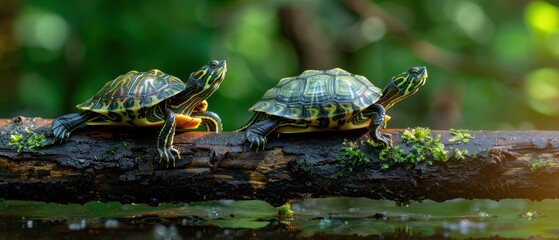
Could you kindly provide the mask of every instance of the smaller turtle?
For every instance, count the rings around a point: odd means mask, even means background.
[[[281,79],[276,86],[268,90],[260,100],[248,110],[255,112],[250,121],[236,131],[245,131],[246,140],[258,149],[264,148],[267,142],[266,136],[273,131],[281,133],[293,133],[340,130],[348,130],[368,127],[370,136],[372,140],[384,147],[388,147],[392,144],[390,135],[380,131],[389,117],[385,115],[385,111],[399,101],[417,92],[419,88],[425,84],[427,76],[426,67],[412,67],[412,68],[392,78],[386,87],[382,91],[363,76],[352,74],[342,69],[338,68],[327,70],[307,70],[298,76]]]
[[[176,155],[180,160],[180,153],[172,146],[175,130],[196,129],[202,123],[208,131],[218,132],[222,130],[221,120],[217,114],[206,110],[207,106],[206,99],[218,89],[225,76],[227,68],[224,60],[213,60],[190,75],[189,79],[185,82],[174,76],[165,73],[156,69],[146,72],[131,71],[108,82],[104,86],[95,96],[83,103],[76,106],[82,113],[74,113],[65,115],[53,120],[51,127],[56,140],[62,142],[67,141],[72,131],[84,124],[91,125],[119,125],[139,127],[160,127],[161,129],[157,138],[157,147],[161,160],[174,163]]]

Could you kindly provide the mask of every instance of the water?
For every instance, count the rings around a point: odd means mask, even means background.
[[[486,200],[459,200],[437,203],[426,201],[422,203],[413,203],[406,207],[397,207],[393,202],[364,199],[334,198],[293,201],[290,208],[296,213],[288,218],[277,215],[277,210],[263,201],[220,201],[184,204],[164,204],[156,208],[141,204],[98,203],[94,202],[83,205],[62,205],[23,201],[0,201],[0,239],[200,239],[343,239],[347,238],[364,239],[399,239],[403,238],[426,239],[507,238],[559,238],[559,200],[549,200],[538,202],[519,200],[506,200],[498,202]]]

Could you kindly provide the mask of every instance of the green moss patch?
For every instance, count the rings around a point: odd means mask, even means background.
[[[468,156],[468,152],[469,151],[465,150],[454,149],[452,158],[459,160],[463,160]]]
[[[278,214],[280,217],[281,218],[291,218],[293,215],[294,211],[290,209],[292,208],[291,207],[290,203],[286,203],[279,207],[277,207]]]
[[[336,160],[343,165],[343,170],[337,175],[341,175],[344,173],[350,173],[359,166],[370,162],[370,159],[366,157],[365,153],[362,152],[359,148],[359,142],[351,142],[344,139],[343,146],[341,149],[341,155],[337,156]]]
[[[459,141],[460,142],[465,143],[469,142],[469,140],[474,138],[469,132],[469,130],[465,129],[451,129],[449,130],[452,136],[449,140],[451,142]]]
[[[8,146],[14,146],[17,152],[20,152],[25,149],[30,149],[35,151],[39,151],[45,144],[46,139],[44,134],[39,134],[35,132],[28,128],[26,128],[24,133],[15,133],[10,135],[10,142],[8,142]]]
[[[414,164],[419,163],[424,163],[431,165],[436,161],[448,161],[448,152],[440,141],[441,137],[440,134],[433,138],[430,134],[430,129],[426,128],[415,128],[413,129],[406,129],[403,134],[402,137],[403,142],[411,146],[411,150],[406,152],[405,152],[397,146],[387,149],[381,150],[379,154],[379,158],[382,162],[381,165],[381,169],[386,169],[395,164],[400,163],[410,163]]]
[[[554,166],[554,163],[550,160],[535,160],[529,164],[530,169],[532,172],[541,173],[547,172],[549,170]]]

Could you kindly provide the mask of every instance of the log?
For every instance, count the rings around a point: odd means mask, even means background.
[[[252,151],[244,140],[243,133],[224,132],[220,133],[188,132],[175,135],[174,144],[183,156],[174,166],[159,162],[155,142],[157,128],[88,127],[76,130],[67,143],[51,145],[50,119],[17,117],[12,119],[0,119],[0,198],[8,200],[31,200],[60,203],[85,203],[91,201],[158,204],[164,202],[185,202],[224,199],[261,199],[276,207],[292,199],[316,198],[332,196],[361,197],[392,200],[402,204],[429,199],[437,202],[459,198],[472,199],[495,199],[518,198],[536,200],[559,198],[559,157],[559,132],[549,131],[469,131],[471,137],[456,141],[456,132],[439,130],[429,133],[433,140],[440,134],[440,142],[448,152],[448,158],[438,162],[428,156],[423,161],[397,163],[389,157],[380,158],[380,150],[367,144],[367,136],[364,131],[330,132],[270,136],[266,150]],[[394,145],[405,153],[412,153],[417,145],[402,140],[405,129],[387,129],[383,131],[392,134]],[[350,141],[353,145],[352,153],[363,153],[353,160],[340,149],[347,149]],[[42,147],[40,143],[43,137],[45,141]]]

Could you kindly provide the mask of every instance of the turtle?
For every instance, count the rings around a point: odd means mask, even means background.
[[[72,131],[83,125],[112,125],[142,127],[161,127],[157,140],[157,147],[160,158],[160,163],[163,159],[167,164],[175,162],[175,154],[180,160],[180,153],[172,146],[175,130],[181,131],[198,128],[200,124],[204,125],[207,131],[222,132],[222,122],[216,113],[206,110],[208,105],[206,99],[217,90],[224,79],[227,69],[226,60],[213,60],[191,74],[186,83],[176,77],[155,69],[146,72],[130,71],[105,84],[98,93],[88,100],[76,106],[82,112],[68,114],[57,118],[51,123],[52,132],[56,142],[64,142],[68,140]]]
[[[267,142],[266,136],[271,132],[286,133],[299,133],[321,131],[350,130],[368,127],[371,139],[381,147],[386,148],[392,146],[391,135],[380,131],[390,118],[384,111],[399,101],[417,92],[419,88],[425,84],[427,77],[427,69],[423,66],[416,66],[391,78],[386,87],[382,90],[374,85],[366,78],[360,75],[353,74],[339,68],[327,70],[307,70],[298,76],[284,78],[279,81],[276,86],[266,91],[263,97],[248,110],[255,113],[248,122],[236,131],[245,131],[245,137],[251,147],[255,146],[257,150],[264,149]]]

